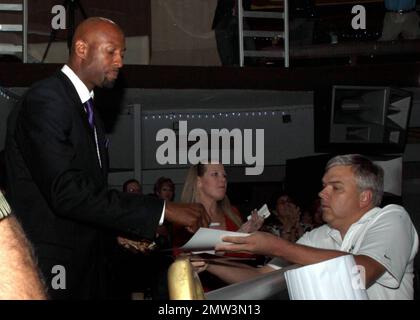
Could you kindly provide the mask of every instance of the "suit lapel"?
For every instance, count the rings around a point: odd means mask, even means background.
[[[67,91],[69,95],[69,98],[72,100],[73,104],[76,108],[79,115],[83,120],[84,127],[89,131],[87,132],[92,132],[92,130],[89,124],[88,117],[87,113],[73,84],[70,80],[63,72],[59,71],[57,75],[59,79],[61,79],[64,83],[66,87],[68,87]]]
[[[75,88],[73,84],[67,76],[60,71],[57,73],[57,77],[63,81],[65,85],[68,89],[69,98],[72,100],[73,104],[77,109],[77,114],[81,117],[84,128],[85,128],[89,143],[95,155],[95,159],[97,156],[96,145],[94,131],[91,127],[88,120],[88,116],[85,109]],[[98,145],[102,163],[102,173],[107,174],[109,161],[107,151],[105,147],[105,133],[102,122],[94,106],[95,123],[98,139]],[[97,161],[98,167],[99,169],[99,161]]]
[[[108,140],[106,137],[104,126],[99,114],[96,110],[94,111],[95,117],[95,122],[98,140],[99,151],[100,153],[102,164],[102,170],[105,175],[107,174],[109,166],[108,147]]]

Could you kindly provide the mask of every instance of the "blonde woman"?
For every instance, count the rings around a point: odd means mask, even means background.
[[[213,228],[215,228],[232,231],[237,231],[242,224],[242,220],[239,211],[230,205],[230,201],[226,195],[227,184],[226,173],[223,164],[213,162],[208,164],[200,163],[191,167],[188,171],[181,196],[181,202],[186,203],[201,203],[207,211],[210,217]],[[175,248],[181,246],[192,236],[183,229],[185,228],[175,226],[174,229],[173,239]]]
[[[250,220],[243,224],[241,215],[237,209],[231,205],[226,193],[227,187],[227,182],[226,173],[223,164],[213,161],[207,164],[201,163],[193,166],[189,169],[181,196],[181,202],[186,203],[199,203],[203,205],[210,216],[211,222],[211,227],[229,231],[236,231],[250,233],[259,229],[264,221],[263,219],[258,217],[255,209]],[[183,228],[175,228],[174,233],[174,247],[182,246],[191,236],[191,234],[185,233]]]
[[[227,186],[227,182],[226,173],[223,164],[215,162],[211,162],[207,164],[200,163],[191,167],[188,172],[181,196],[181,202],[186,203],[199,203],[204,206],[210,217],[211,227],[229,231],[252,232],[258,230],[263,223],[264,219],[258,217],[254,211],[251,219],[243,224],[241,216],[238,210],[232,206],[226,194]],[[200,274],[200,276],[203,286],[206,291],[215,289],[226,284],[212,274]],[[184,227],[178,227],[174,225],[173,240],[174,247],[177,248],[186,243],[192,235],[186,231]],[[255,258],[255,256],[244,254],[231,254],[237,256],[251,258]],[[179,252],[175,249],[174,253],[176,256]]]

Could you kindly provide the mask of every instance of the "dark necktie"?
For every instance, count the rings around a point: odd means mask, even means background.
[[[94,127],[94,119],[93,104],[93,100],[91,97],[89,100],[84,103],[88,117],[88,120],[90,125],[93,130]]]
[[[99,165],[102,169],[102,163],[101,159],[99,146],[98,141],[98,137],[95,125],[94,113],[93,106],[93,100],[91,97],[89,100],[84,103],[88,117],[88,121],[90,126],[94,133],[95,144],[96,146],[97,156],[99,161]]]

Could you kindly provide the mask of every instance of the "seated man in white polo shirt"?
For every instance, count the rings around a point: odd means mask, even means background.
[[[217,275],[229,283],[245,280],[260,273],[273,271],[281,260],[285,260],[293,264],[307,265],[349,254],[353,255],[357,264],[365,269],[367,293],[370,299],[413,299],[413,261],[418,249],[418,236],[409,216],[402,206],[389,205],[381,209],[377,207],[381,202],[383,191],[383,170],[369,160],[359,155],[336,156],[328,162],[323,180],[323,189],[319,194],[321,200],[324,220],[327,224],[303,235],[296,244],[263,232],[257,232],[247,237],[225,237],[223,240],[234,244],[219,244],[215,250],[231,252],[244,252],[276,257],[267,265],[258,269],[238,264],[227,266],[212,264],[206,265],[207,271]]]

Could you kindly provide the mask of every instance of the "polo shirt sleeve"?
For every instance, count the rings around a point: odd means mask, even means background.
[[[390,205],[382,209],[382,211],[371,225],[367,231],[359,249],[356,254],[368,256],[381,264],[386,268],[386,272],[376,281],[380,284],[392,288],[398,288],[404,275],[407,266],[412,256],[413,248],[417,241],[417,235],[410,218],[407,212],[402,207],[394,205]]]

